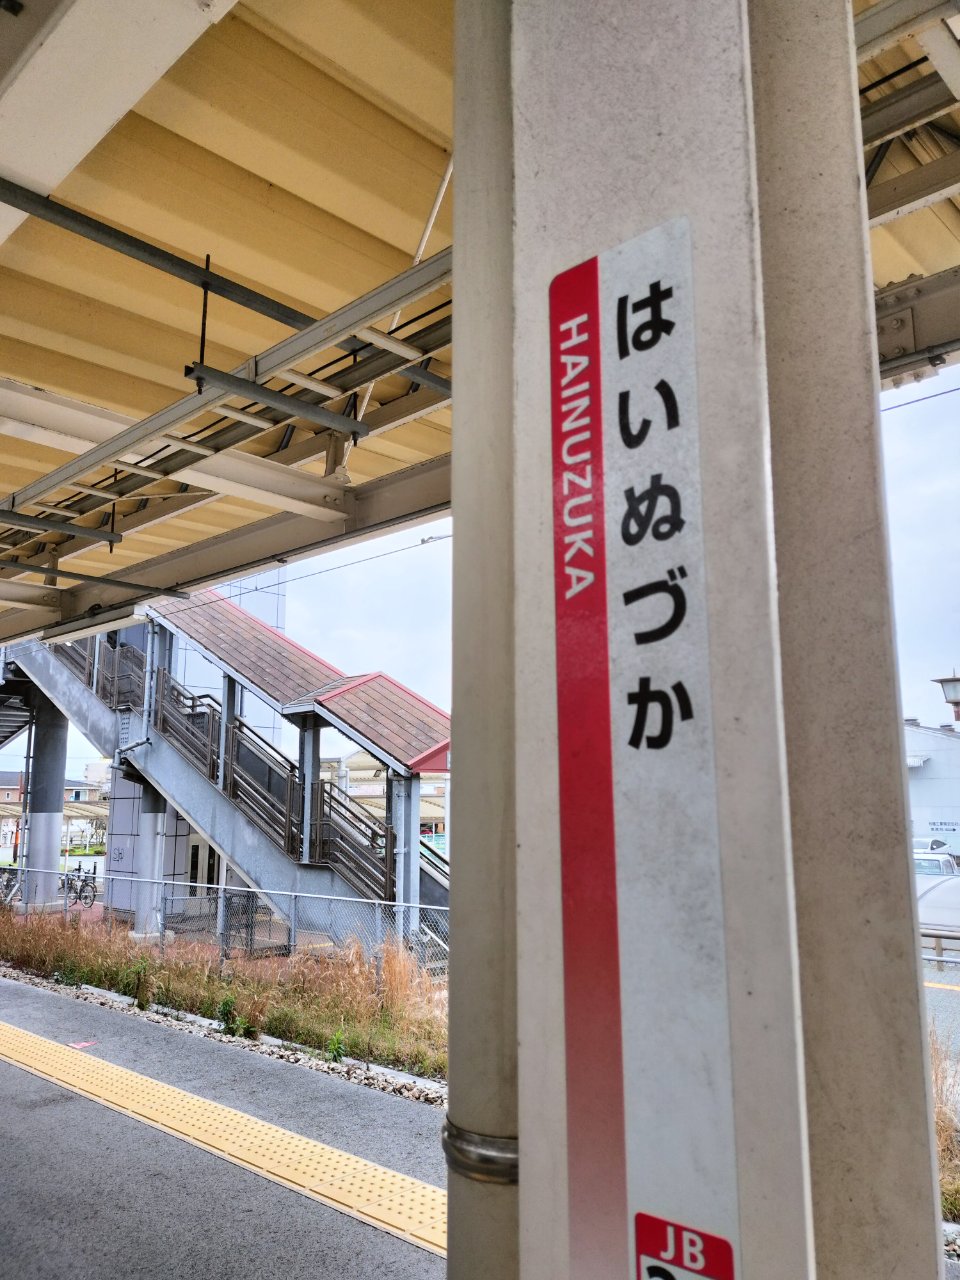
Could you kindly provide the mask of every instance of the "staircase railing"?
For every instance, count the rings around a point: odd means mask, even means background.
[[[104,643],[97,647],[95,637],[88,637],[77,641],[52,646],[53,654],[78,678],[111,708],[126,707],[142,708],[145,688],[145,655],[134,646],[123,644],[112,647]]]
[[[195,767],[292,859],[300,860],[302,847],[303,780],[300,767],[240,719],[228,724],[221,773],[222,706],[211,696],[190,694],[165,668],[158,668],[153,725],[159,734]],[[334,866],[359,892],[392,901],[395,886],[394,832],[341,789],[322,779],[313,784],[311,829],[308,850],[309,862]],[[145,655],[133,646],[120,645],[115,649],[91,639],[53,646],[53,653],[109,707],[144,707]],[[449,865],[439,851],[421,840],[421,856],[444,882],[449,882]]]
[[[174,680],[166,670],[161,668],[157,674],[157,692],[155,714],[155,726],[160,734],[203,773],[210,782],[218,779],[221,720],[221,706],[213,697],[192,695]]]
[[[310,861],[338,866],[357,887],[389,900],[393,898],[394,876],[394,832],[333,783],[321,779],[314,783],[310,848]]]
[[[228,726],[224,789],[229,798],[282,849],[295,860],[300,860],[303,794],[302,778],[298,767],[249,726],[238,720]]]
[[[142,708],[144,704],[146,660],[141,650],[129,645],[121,644],[114,648],[101,643],[96,664],[95,691],[102,700],[115,709],[121,707]]]
[[[425,839],[420,838],[420,852],[421,864],[426,866],[449,887],[450,875],[450,865],[447,855]]]
[[[69,643],[56,644],[51,646],[53,654],[78,678],[88,687],[92,688],[95,656],[95,641],[93,636]]]

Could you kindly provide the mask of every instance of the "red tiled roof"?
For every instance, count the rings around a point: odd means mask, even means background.
[[[406,767],[443,769],[450,732],[449,715],[382,672],[350,677],[210,589],[193,595],[183,601],[166,600],[152,605],[153,610],[177,631],[191,639],[276,703],[282,705],[312,700],[342,723],[348,733],[355,733]]]
[[[212,590],[192,594],[187,600],[165,600],[154,604],[152,609],[174,627],[219,659],[278,704],[295,703],[341,676],[342,672]]]
[[[450,717],[412,691],[383,673],[374,673],[349,682],[338,682],[317,694],[318,703],[401,763],[409,767],[419,760],[443,747],[450,741]]]

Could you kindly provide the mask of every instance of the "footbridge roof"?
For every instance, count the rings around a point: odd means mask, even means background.
[[[182,601],[167,601],[154,605],[150,611],[166,626],[193,642],[213,661],[283,715],[301,714],[314,710],[353,741],[409,771],[446,770],[450,735],[450,716],[383,672],[350,676],[210,589]]]

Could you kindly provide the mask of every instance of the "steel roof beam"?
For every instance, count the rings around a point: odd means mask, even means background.
[[[957,98],[938,73],[932,73],[869,104],[861,113],[863,145],[868,149],[950,112],[957,106]]]
[[[346,523],[319,528],[315,521],[293,514],[280,514],[173,551],[137,566],[138,577],[144,583],[143,600],[169,587],[186,590],[228,581],[270,564],[293,562],[346,542],[360,541],[378,533],[446,514],[450,506],[450,455],[446,455],[366,483],[347,494]],[[108,577],[64,593],[61,603],[65,622],[83,616],[95,604],[106,608],[131,602],[128,592],[121,597]],[[26,635],[41,628],[48,619],[29,613],[5,618],[0,614],[0,642]]]
[[[229,278],[179,256],[4,178],[0,178],[0,202],[120,253],[267,317],[297,331],[316,323],[316,318],[260,293]]]
[[[291,418],[301,418],[342,434],[364,436],[366,432],[363,424],[342,414],[336,413],[316,403],[267,388],[256,382],[195,362],[185,370],[186,376],[199,384],[217,386],[229,395],[240,396],[279,410]]]
[[[879,226],[919,209],[960,194],[960,149],[935,160],[917,167],[870,188],[867,193],[870,226]]]
[[[0,568],[12,568],[33,573],[44,573],[50,576],[83,583],[108,583],[117,588],[139,592],[148,591],[155,594],[157,590],[140,583],[114,577],[104,577],[67,570],[58,565],[49,567],[22,564],[19,560],[0,558]],[[3,593],[26,584],[15,583],[8,579],[0,579],[0,599],[4,598]],[[171,589],[165,589],[158,594],[178,598],[186,598],[186,593]]]
[[[3,508],[0,512],[0,526],[5,525],[39,532],[60,533],[89,540],[114,544],[121,542],[123,535],[104,529],[96,529],[65,520],[59,520],[27,515],[18,510]]]
[[[22,583],[5,580],[0,580],[0,603],[21,607],[32,606],[49,609],[58,613],[60,605],[60,593],[56,588]]]
[[[450,279],[452,255],[448,249],[393,278],[378,288],[306,329],[283,340],[261,355],[244,362],[233,371],[239,377],[251,377],[258,382],[266,380],[330,347],[342,346],[349,339],[354,346],[360,345],[351,337],[357,330],[382,318],[428,294]],[[105,464],[113,464],[122,454],[217,407],[228,395],[220,388],[206,388],[198,395],[190,395],[118,433],[113,437],[0,501],[0,518],[15,505],[24,505]]]

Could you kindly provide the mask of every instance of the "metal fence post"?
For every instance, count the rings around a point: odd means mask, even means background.
[[[226,894],[224,884],[219,884],[217,894],[217,915],[216,926],[221,964],[225,956],[226,950],[226,930],[227,926],[226,915]]]
[[[295,892],[291,898],[289,917],[289,927],[288,932],[289,952],[292,956],[297,946],[298,917],[299,895]]]
[[[70,879],[69,875],[68,860],[64,859],[63,882],[63,911],[64,921],[68,916],[68,909],[69,889]]]
[[[158,915],[160,940],[159,938],[161,956],[165,956],[166,914],[166,900],[164,890],[164,881],[158,882],[159,904],[159,908]]]

